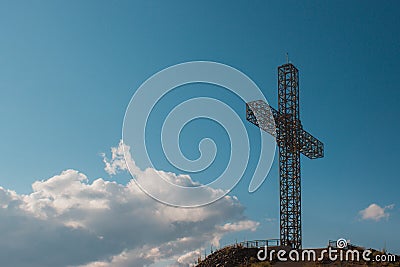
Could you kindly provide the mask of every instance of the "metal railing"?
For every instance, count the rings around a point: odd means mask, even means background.
[[[236,245],[241,247],[250,248],[270,247],[273,246],[280,246],[280,240],[278,239],[271,239],[267,240],[259,240],[245,241],[235,244]]]

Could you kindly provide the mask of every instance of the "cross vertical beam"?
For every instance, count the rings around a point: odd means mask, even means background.
[[[299,118],[299,89],[298,70],[291,64],[286,64],[278,67],[278,111],[280,115],[277,128],[277,137],[279,149],[280,190],[280,233],[281,245],[290,246],[296,248],[301,248],[302,241],[301,236],[301,202],[300,157],[300,141],[299,130],[301,126]]]

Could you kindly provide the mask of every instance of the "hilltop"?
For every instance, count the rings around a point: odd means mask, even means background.
[[[295,267],[306,266],[310,267],[319,266],[351,266],[355,267],[360,266],[386,266],[395,267],[400,266],[400,257],[395,255],[395,262],[366,262],[362,260],[356,262],[354,261],[331,261],[326,255],[321,261],[285,262],[279,261],[276,256],[270,261],[259,261],[257,258],[257,254],[260,248],[254,247],[247,247],[240,244],[236,244],[234,245],[228,246],[218,250],[208,256],[204,259],[199,261],[197,267],[265,267],[274,266],[278,267],[283,266],[290,266]],[[269,251],[283,249],[289,252],[291,250],[286,247],[272,247],[268,249]],[[385,255],[381,251],[372,250],[371,259],[377,255]],[[317,255],[327,248],[312,249],[316,251]],[[361,247],[352,247],[351,249],[361,251],[365,249]],[[343,248],[343,252],[345,256],[347,250]]]

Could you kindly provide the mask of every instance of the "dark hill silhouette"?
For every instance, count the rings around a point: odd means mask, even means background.
[[[283,262],[279,261],[276,256],[270,262],[264,261],[260,261],[257,259],[257,255],[259,248],[251,246],[246,246],[244,241],[243,243],[225,247],[216,251],[208,256],[204,259],[199,261],[196,267],[262,267],[277,266],[275,267],[286,266],[296,267],[305,266],[311,267],[324,266],[350,266],[354,267],[363,266],[381,266],[396,267],[400,266],[400,257],[396,255],[396,262],[365,262],[361,259],[356,262],[335,261],[333,262],[326,256],[323,260],[314,262],[307,261],[299,262],[290,262],[292,261]],[[273,249],[276,251],[282,249],[289,251],[289,248],[274,246],[276,247],[268,247],[269,252]],[[371,259],[376,255],[383,255],[384,253],[376,250],[370,249],[372,252]],[[354,249],[362,252],[364,248],[356,246],[351,246],[350,249]],[[321,251],[328,248],[320,248],[316,249],[312,249],[320,256]],[[346,249],[342,250],[345,254]]]

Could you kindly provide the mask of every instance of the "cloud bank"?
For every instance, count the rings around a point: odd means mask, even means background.
[[[89,179],[81,172],[70,169],[48,179],[32,183],[32,193],[24,196],[0,187],[0,252],[1,266],[30,267],[78,266],[85,267],[109,267],[146,266],[159,261],[167,260],[174,262],[173,266],[189,266],[199,255],[199,249],[211,243],[217,247],[222,236],[228,233],[246,230],[254,231],[259,223],[247,219],[243,214],[244,208],[235,197],[228,196],[210,205],[198,208],[186,209],[170,207],[156,201],[143,193],[133,181],[125,185],[99,179],[89,183]],[[113,176],[127,169],[123,156],[123,146],[121,142],[118,147],[112,148],[110,160],[104,157],[105,171]],[[187,184],[195,184],[188,176],[162,172],[176,183]],[[160,171],[152,169],[140,171],[132,160],[130,168],[137,168],[137,174],[141,179]]]

